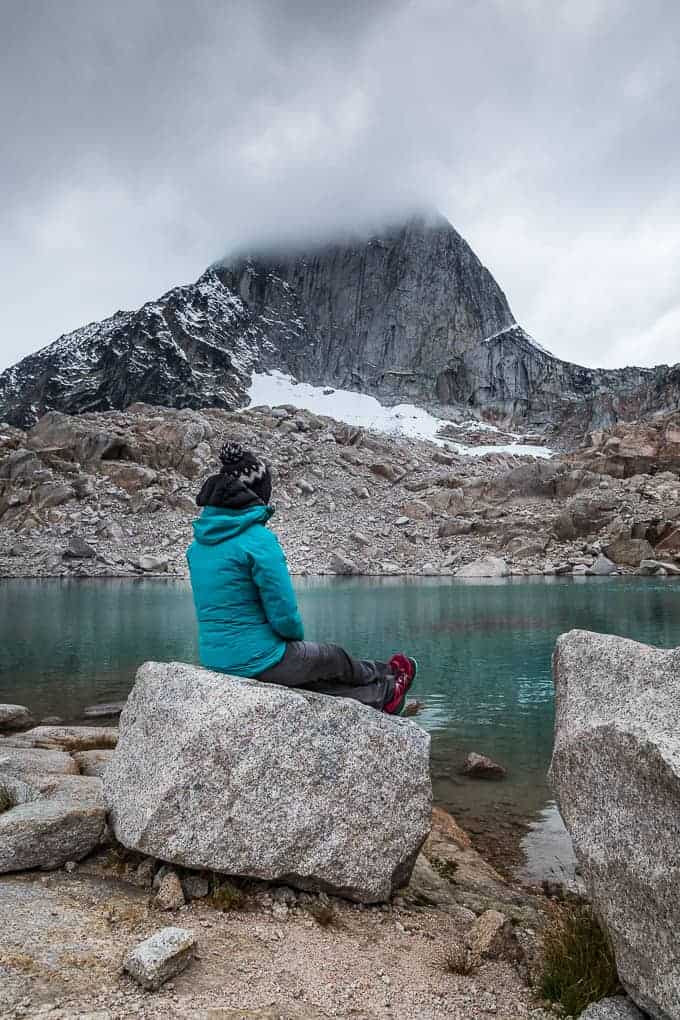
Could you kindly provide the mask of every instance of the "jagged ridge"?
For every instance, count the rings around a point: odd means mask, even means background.
[[[276,367],[314,384],[330,384],[375,395],[389,403],[407,400],[448,411],[461,406],[489,418],[536,427],[554,424],[573,433],[680,406],[680,368],[592,370],[557,359],[542,348],[516,323],[502,290],[462,237],[442,216],[420,215],[369,238],[235,257],[209,268],[195,284],[174,289],[135,312],[123,312],[73,332],[0,375],[0,419],[24,427],[51,409],[73,413],[124,408],[138,401],[175,407],[244,406],[252,370]]]
[[[31,424],[50,409],[72,413],[121,409],[137,401],[170,406],[196,408],[207,406],[232,408],[245,402],[245,392],[255,363],[268,346],[266,338],[255,331],[250,315],[240,299],[224,288],[213,269],[207,270],[195,284],[172,289],[156,301],[149,302],[137,311],[120,311],[102,322],[92,323],[65,336],[0,375],[0,418],[22,427]]]

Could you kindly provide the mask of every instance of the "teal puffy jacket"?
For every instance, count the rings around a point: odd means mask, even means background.
[[[284,654],[287,640],[303,640],[303,626],[283,552],[275,535],[265,525],[274,510],[260,503],[239,511],[206,506],[194,524],[194,540],[187,551],[194,601],[198,620],[201,663],[208,668],[245,677],[255,677],[280,661]]]

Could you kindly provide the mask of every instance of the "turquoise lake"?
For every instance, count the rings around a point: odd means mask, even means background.
[[[328,579],[295,580],[308,639],[340,642],[358,656],[385,657],[400,649],[416,656],[421,664],[415,696],[425,703],[417,721],[432,733],[432,763],[435,798],[481,837],[518,828],[520,819],[544,819],[537,828],[549,840],[540,869],[559,873],[564,846],[554,828],[546,777],[552,747],[553,701],[550,661],[556,635],[575,627],[622,635],[664,647],[680,645],[680,583],[671,579],[620,578],[508,580],[484,582],[458,582],[447,579]],[[188,582],[168,580],[16,581],[0,581],[0,701],[26,704],[40,718],[53,714],[70,721],[79,720],[86,705],[123,698],[130,689],[137,666],[146,659],[197,661],[195,621]],[[509,777],[500,783],[467,780],[459,775],[460,764],[471,749],[487,754],[506,765]]]

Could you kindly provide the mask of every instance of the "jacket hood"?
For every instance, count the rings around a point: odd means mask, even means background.
[[[195,540],[203,545],[214,545],[237,536],[253,525],[259,523],[265,524],[274,513],[274,507],[259,503],[240,510],[232,510],[219,507],[205,506],[199,518],[193,521],[193,529]]]

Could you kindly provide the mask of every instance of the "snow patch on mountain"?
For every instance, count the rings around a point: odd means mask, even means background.
[[[439,433],[443,425],[458,428],[474,427],[478,431],[499,432],[493,425],[476,421],[457,423],[435,417],[425,410],[412,404],[401,404],[390,407],[384,406],[374,397],[357,392],[328,387],[319,387],[297,381],[292,377],[276,370],[265,373],[253,373],[251,384],[247,391],[251,406],[267,406],[288,405],[320,415],[324,415],[353,426],[391,435],[429,441],[465,455],[480,456],[486,453],[511,453],[516,455],[549,458],[553,451],[541,446],[526,445],[519,442],[506,445],[491,445],[471,446],[442,437]]]
[[[502,337],[506,337],[518,341],[523,342],[549,357],[554,358],[554,354],[542,345],[529,334],[522,327],[515,323],[484,338],[480,343],[489,343]]]

